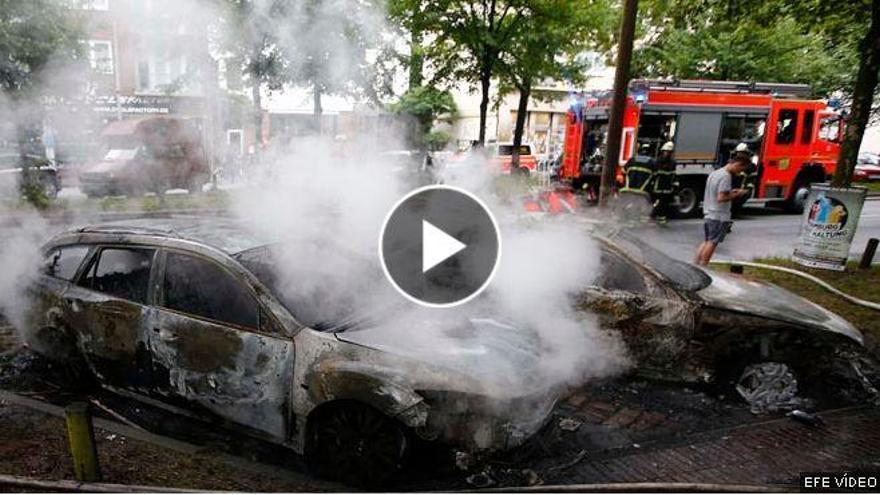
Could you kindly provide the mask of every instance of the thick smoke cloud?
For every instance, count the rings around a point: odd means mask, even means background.
[[[278,288],[303,304],[297,311],[303,320],[333,320],[366,313],[385,323],[375,338],[397,343],[402,352],[434,363],[461,366],[463,356],[480,347],[508,348],[506,355],[491,355],[466,365],[484,379],[487,392],[511,385],[509,378],[522,371],[510,356],[526,353],[525,344],[537,359],[536,377],[552,388],[619,372],[628,364],[621,343],[602,331],[595,316],[573,311],[568,298],[592,281],[599,269],[599,248],[581,229],[563,221],[523,220],[520,209],[500,200],[493,189],[494,178],[485,159],[475,155],[467,164],[445,170],[442,181],[471,190],[490,206],[501,225],[503,253],[499,270],[486,295],[455,309],[433,310],[417,307],[392,290],[379,269],[377,248],[382,220],[394,203],[415,185],[396,159],[384,151],[404,149],[403,137],[365,138],[350,135],[346,141],[328,137],[300,138],[285,144],[276,143],[261,153],[264,163],[255,168],[249,185],[232,191],[232,215],[257,232],[283,241],[277,270]],[[295,71],[310,63],[320,63],[322,76],[339,88],[350,83],[352,70],[363,66],[362,52],[336,39],[321,35],[337,25],[339,13],[348,13],[367,39],[388,30],[380,13],[354,1],[318,2],[326,12],[308,12],[312,21],[305,30],[304,13],[299,7],[281,18],[272,18],[268,0],[257,2],[259,17],[273,26],[276,39],[287,53],[298,53],[324,42],[325,60],[300,60],[288,69]],[[6,229],[0,245],[0,312],[20,328],[27,306],[25,289],[33,281],[40,263],[37,248],[55,229],[34,212],[15,229]],[[498,326],[464,328],[460,323],[467,317],[496,320]],[[73,223],[90,223],[93,219],[87,214]],[[193,19],[213,18],[215,13],[207,12]]]

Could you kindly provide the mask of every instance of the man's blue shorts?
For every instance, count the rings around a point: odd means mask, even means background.
[[[730,222],[706,218],[704,222],[704,230],[705,240],[719,245],[725,238],[728,231]]]

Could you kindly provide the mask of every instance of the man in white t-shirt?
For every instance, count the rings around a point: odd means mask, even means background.
[[[731,189],[732,177],[745,171],[750,161],[744,157],[738,156],[733,158],[723,167],[715,171],[707,178],[703,202],[704,220],[704,232],[705,238],[698,248],[695,258],[695,263],[704,266],[708,265],[719,243],[723,242],[731,222],[731,209],[733,200],[748,194],[746,189]]]

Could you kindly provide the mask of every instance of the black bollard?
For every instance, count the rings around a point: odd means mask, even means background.
[[[740,274],[740,275],[744,273],[744,266],[739,264],[731,264],[730,267],[730,272],[734,274]]]
[[[859,266],[860,269],[870,269],[878,246],[880,242],[877,238],[871,238],[868,242],[865,250],[861,259]]]

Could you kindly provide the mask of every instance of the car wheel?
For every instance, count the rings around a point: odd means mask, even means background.
[[[702,195],[702,189],[695,184],[689,183],[685,183],[680,186],[678,193],[678,198],[677,213],[680,218],[692,218],[698,216],[699,212],[699,206]]]
[[[784,207],[787,212],[795,214],[799,214],[803,213],[810,190],[809,185],[799,181],[793,186],[794,192],[790,199],[786,201]]]
[[[309,422],[305,451],[308,464],[319,476],[342,481],[353,486],[377,486],[389,480],[402,469],[409,449],[409,439],[404,427],[373,408],[356,402],[348,402],[328,406]]]
[[[720,382],[722,392],[738,394],[744,398],[749,394],[766,401],[766,393],[783,394],[793,378],[799,397],[815,399],[832,404],[859,404],[867,402],[876,403],[880,398],[877,388],[880,384],[880,364],[863,349],[846,341],[821,339],[812,343],[805,341],[792,333],[768,334],[755,346],[744,348],[736,355],[727,358],[716,366],[716,375]],[[750,392],[744,394],[741,387]],[[754,407],[754,402],[747,400]]]

